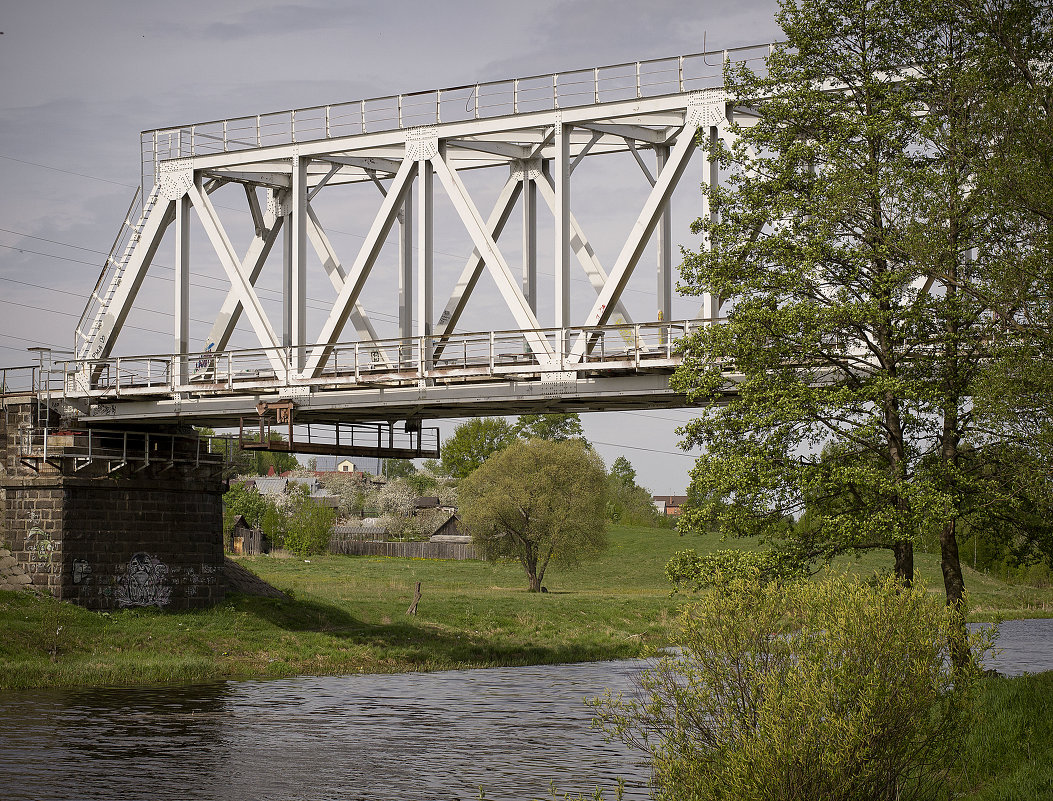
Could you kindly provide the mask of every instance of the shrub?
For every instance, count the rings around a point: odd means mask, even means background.
[[[306,487],[300,487],[291,493],[286,503],[286,524],[283,547],[300,556],[305,556],[327,552],[333,531],[335,515],[332,509],[319,505],[312,500]]]
[[[948,644],[962,630],[954,614],[921,586],[906,588],[891,579],[871,584],[831,576],[815,582],[764,583],[740,575],[684,610],[676,650],[662,657],[641,677],[638,701],[609,695],[593,700],[599,725],[609,734],[649,753],[657,799],[852,799],[925,799],[944,794],[949,775],[957,769],[979,673],[973,662],[958,673],[949,666]]]

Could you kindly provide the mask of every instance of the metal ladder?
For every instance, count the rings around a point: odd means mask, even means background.
[[[143,205],[137,220],[133,222],[142,192],[141,186],[137,189],[113,246],[79,320],[76,329],[75,351],[78,357],[84,357],[101,329],[106,313],[133,252],[140,241],[142,229],[157,202],[161,186],[156,184]],[[85,322],[90,316],[92,320],[90,329],[85,334],[84,329]],[[103,295],[98,294],[105,283]]]

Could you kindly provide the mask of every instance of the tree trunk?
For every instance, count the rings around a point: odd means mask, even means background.
[[[528,573],[529,585],[529,592],[541,592],[541,578],[534,572]]]
[[[952,608],[956,630],[950,638],[949,646],[952,663],[957,671],[965,670],[971,658],[965,616],[964,593],[965,591],[956,535],[956,519],[952,518],[940,529],[941,564],[944,580],[947,606]]]
[[[893,543],[892,547],[895,563],[895,574],[900,581],[906,586],[911,586],[913,581],[914,571],[913,543],[908,540],[898,541]]]

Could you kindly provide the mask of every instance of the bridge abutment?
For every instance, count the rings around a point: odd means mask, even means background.
[[[96,433],[91,453],[83,456],[86,431],[59,431],[43,426],[35,399],[0,409],[0,540],[30,577],[33,588],[98,611],[150,605],[174,611],[207,607],[223,599],[222,495],[226,487],[215,461],[203,460],[193,451],[195,437],[187,432],[111,433],[109,442]],[[40,436],[49,447],[41,453]]]

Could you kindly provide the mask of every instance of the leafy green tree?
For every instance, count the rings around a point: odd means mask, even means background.
[[[982,118],[988,129],[988,146],[979,152],[976,193],[980,201],[1002,210],[1002,237],[989,249],[996,279],[989,300],[1000,316],[1002,334],[993,341],[995,358],[988,364],[982,393],[977,397],[977,408],[986,424],[1016,447],[1028,451],[1039,472],[1017,472],[1025,493],[1053,503],[1053,487],[1045,478],[1053,461],[1053,296],[1053,125],[1053,6],[1024,0],[961,0],[960,11],[969,22],[981,46],[976,60],[988,97]]]
[[[566,441],[576,439],[585,441],[584,434],[579,414],[575,413],[552,413],[554,414],[520,415],[514,428],[516,435],[525,439],[533,438],[554,441]]]
[[[610,474],[617,479],[623,484],[630,487],[635,486],[636,472],[627,458],[622,455],[616,458],[611,467]]]
[[[636,472],[627,458],[619,455],[613,463],[608,478],[608,496],[606,516],[609,521],[631,525],[640,525],[653,526],[664,522],[664,516],[659,514],[654,505],[650,492],[635,482]]]
[[[959,767],[980,672],[973,660],[957,672],[948,664],[948,643],[964,635],[954,613],[919,585],[907,589],[893,578],[873,585],[834,575],[819,581],[762,584],[740,575],[720,581],[714,590],[683,611],[674,649],[643,674],[638,701],[606,696],[592,702],[607,733],[645,752],[651,762],[654,797],[663,801],[686,799],[708,800],[815,799],[854,801],[861,799],[931,799],[947,797],[947,785]]]
[[[283,547],[302,557],[320,553],[325,553],[328,549],[333,531],[335,516],[333,510],[314,501],[310,496],[310,492],[306,486],[297,484],[292,486],[288,497],[285,501],[285,529],[282,543]]]
[[[224,530],[229,532],[233,524],[233,518],[237,515],[242,515],[250,526],[254,528],[261,526],[263,517],[268,507],[268,501],[254,488],[249,488],[240,482],[233,482],[228,491],[223,497],[224,511]]]
[[[508,556],[518,559],[527,576],[531,593],[540,591],[549,563],[571,564],[600,552],[606,545],[606,524],[604,518],[606,499],[606,472],[600,458],[583,443],[572,441],[556,442],[538,439],[513,443],[492,456],[459,484],[460,514],[465,527],[484,556],[491,560]]]
[[[709,246],[686,256],[683,283],[691,293],[713,292],[728,302],[727,323],[694,333],[673,384],[708,406],[684,431],[688,443],[706,449],[692,472],[693,507],[682,518],[683,528],[723,530],[786,542],[804,559],[825,559],[844,550],[891,549],[896,573],[905,584],[913,579],[913,544],[928,531],[938,532],[947,601],[958,608],[965,595],[958,550],[959,529],[976,498],[999,490],[961,451],[983,439],[972,410],[993,321],[980,291],[990,282],[988,252],[998,237],[997,210],[976,201],[974,170],[986,140],[979,112],[986,100],[968,32],[950,0],[915,5],[894,0],[853,4],[784,0],[779,16],[788,44],[776,49],[763,76],[744,68],[727,73],[732,107],[754,109],[749,122],[734,126],[735,140],[710,152],[724,167],[739,166],[722,186],[706,190],[717,217],[697,221],[694,228],[709,235]],[[786,525],[804,513],[811,498],[809,527]]]
[[[442,465],[447,474],[456,479],[461,479],[467,476],[480,466],[488,457],[506,447],[515,440],[515,431],[503,418],[484,417],[471,419],[457,426],[453,434],[442,446]]]

